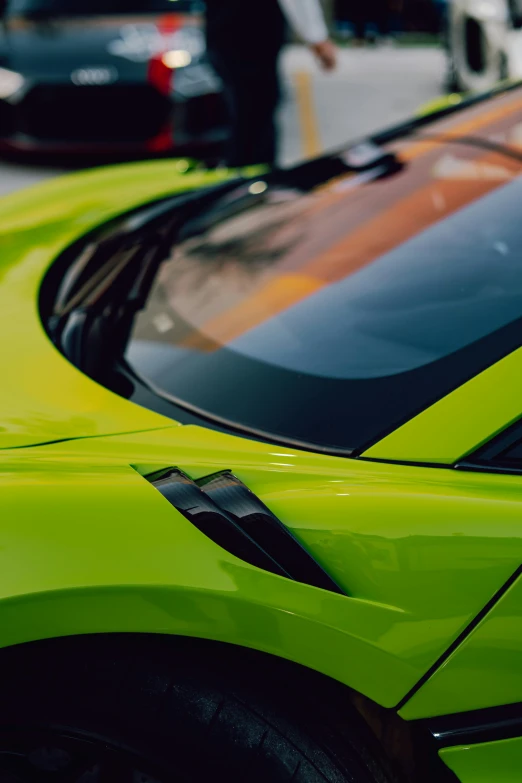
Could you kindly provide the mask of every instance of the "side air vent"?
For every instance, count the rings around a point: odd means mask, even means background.
[[[345,594],[342,590],[268,508],[241,482],[230,471],[219,473],[194,482],[180,470],[172,468],[146,477],[163,495],[167,500],[206,536],[238,558],[262,569],[293,580],[340,594]]]

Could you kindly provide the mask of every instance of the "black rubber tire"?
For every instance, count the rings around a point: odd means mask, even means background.
[[[208,783],[213,780],[240,783],[389,783],[392,779],[369,732],[349,706],[343,710],[341,735],[335,710],[329,703],[324,710],[320,693],[299,693],[279,667],[272,669],[268,658],[255,659],[259,671],[254,670],[248,652],[229,655],[229,649],[219,645],[212,647],[213,657],[208,656],[209,648],[171,639],[166,645],[146,636],[141,639],[93,637],[18,647],[13,652],[13,669],[3,653],[1,670],[10,674],[0,681],[0,781],[65,780],[69,783],[83,783],[84,777],[58,777],[47,771],[45,777],[32,777],[27,773],[2,772],[3,745],[17,732],[45,738],[44,745],[59,753],[61,738],[79,738],[140,760],[135,769],[146,770],[142,776],[110,774],[111,783],[139,780],[163,783]],[[31,758],[41,758],[42,751],[30,743],[24,740],[24,747],[31,747]],[[85,778],[96,782],[108,779],[102,775]]]

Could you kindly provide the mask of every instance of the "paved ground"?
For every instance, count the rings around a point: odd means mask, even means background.
[[[52,169],[41,165],[35,166],[18,165],[0,160],[0,196],[5,195],[19,189],[30,185],[54,175],[60,173],[59,169]]]
[[[307,50],[296,46],[289,49],[284,57],[283,68],[286,85],[286,101],[281,113],[282,135],[282,161],[287,163],[315,155],[325,149],[332,149],[375,130],[407,118],[423,103],[440,94],[443,80],[444,60],[442,52],[435,48],[403,48],[345,49],[341,51],[340,66],[337,72],[330,74],[321,74]],[[0,196],[60,173],[60,167],[41,164],[22,164],[0,161]]]
[[[320,73],[307,49],[294,47],[287,52],[284,65],[289,101],[282,114],[283,128],[283,160],[289,162],[330,149],[334,149],[347,142],[408,118],[424,103],[442,94],[445,66],[443,52],[435,47],[413,48],[342,49],[339,69],[331,74]],[[311,89],[311,100],[307,97]]]

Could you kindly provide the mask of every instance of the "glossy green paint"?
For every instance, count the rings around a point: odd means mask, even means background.
[[[0,387],[0,448],[11,448],[58,440],[156,428],[171,424],[166,419],[123,400],[87,379],[67,362],[51,345],[40,324],[37,302],[41,281],[57,256],[70,244],[103,222],[153,199],[221,181],[237,174],[226,170],[219,172],[192,170],[182,173],[187,162],[159,161],[116,166],[63,177],[0,200],[0,353],[3,367],[9,368]],[[522,351],[518,351],[459,389],[371,448],[364,456],[376,459],[452,464],[522,415],[522,404],[516,392],[516,381],[522,370]],[[246,175],[261,175],[264,170],[251,169]]]
[[[410,719],[461,712],[514,703],[522,702],[522,578],[519,578],[494,608],[466,640],[418,692],[401,712],[403,717]]]
[[[218,640],[266,651],[328,674],[388,708],[396,705],[439,658],[522,562],[522,480],[514,477],[470,474],[449,470],[351,460],[299,452],[193,427],[184,427],[119,398],[79,373],[52,347],[39,321],[37,301],[40,284],[49,266],[65,247],[98,225],[149,200],[224,179],[231,173],[179,172],[177,163],[160,161],[74,175],[0,201],[0,357],[4,373],[0,391],[0,646],[64,635],[122,631],[178,634]],[[195,478],[226,468],[234,470],[294,532],[347,591],[348,597],[334,595],[265,573],[237,560],[201,535],[142,478],[151,470],[176,465]],[[522,403],[514,391],[522,366],[522,351],[506,358],[370,450],[366,456],[387,460],[452,463],[522,415]],[[463,703],[470,684],[463,679],[453,703]],[[502,649],[502,638],[493,631],[491,649]],[[514,656],[522,645],[513,637]]]
[[[518,537],[522,505],[522,482],[503,476],[489,476],[349,460],[299,452],[189,426],[138,434],[89,439],[0,453],[0,645],[71,634],[126,631],[191,635],[256,648],[294,661],[327,674],[389,708],[398,703],[515,570],[522,557],[522,539]],[[256,492],[345,588],[349,598],[291,582],[242,563],[205,538],[178,514],[143,477],[149,471],[176,465],[197,478],[228,467]]]
[[[162,427],[168,424],[164,418],[128,403],[88,380],[55,351],[42,329],[37,310],[38,291],[46,271],[63,249],[96,226],[149,200],[220,181],[237,173],[227,171],[217,172],[193,170],[183,173],[184,165],[175,160],[116,166],[63,177],[0,200],[0,354],[3,366],[10,369],[0,387],[0,449],[56,440]],[[372,447],[365,456],[377,459],[415,461],[451,464],[522,415],[522,405],[515,391],[522,367],[522,351],[517,351]],[[253,169],[247,175],[264,173]]]
[[[522,349],[518,349],[411,420],[366,451],[363,457],[371,459],[452,465],[477,449],[522,416],[522,403],[519,391],[519,381],[522,374]]]
[[[503,741],[445,749],[439,753],[446,764],[457,776],[461,783],[519,783],[522,778],[522,739],[511,739]]]
[[[2,381],[0,385],[0,449],[74,437],[81,437],[166,426],[172,422],[127,402],[92,382],[70,365],[53,347],[42,328],[38,311],[38,295],[42,279],[53,261],[66,247],[101,223],[151,200],[204,185],[210,185],[230,176],[229,172],[192,171],[186,174],[180,173],[179,161],[161,161],[109,167],[60,178],[0,200],[0,349]]]

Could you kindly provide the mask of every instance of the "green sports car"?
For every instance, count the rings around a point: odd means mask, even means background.
[[[4,199],[0,207],[0,783],[326,783],[520,783],[522,763],[522,87],[449,107],[331,155],[282,172],[207,172],[186,161],[141,163],[71,175]]]

